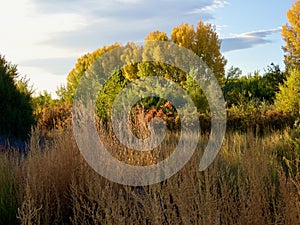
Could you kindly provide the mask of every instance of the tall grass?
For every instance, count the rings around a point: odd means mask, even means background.
[[[300,176],[297,164],[296,145],[292,144],[288,131],[282,132],[276,131],[263,137],[257,136],[252,132],[240,134],[231,132],[227,134],[220,152],[213,164],[205,172],[199,172],[198,167],[203,150],[206,145],[208,137],[204,135],[200,140],[195,154],[183,169],[169,179],[158,184],[142,187],[132,187],[116,184],[102,177],[92,170],[80,155],[71,131],[67,130],[63,132],[53,131],[50,138],[41,146],[38,129],[32,136],[29,144],[30,152],[18,163],[14,163],[14,156],[0,155],[0,176],[1,180],[0,195],[0,224],[8,224],[18,218],[19,224],[195,224],[300,224]],[[156,150],[156,154],[142,155],[143,166],[148,159],[154,164],[162,155],[158,151],[167,150],[177,144],[176,138],[168,140],[162,149]],[[109,146],[122,158],[122,148],[116,147],[117,143],[106,141]],[[126,160],[135,162],[140,158],[131,154]],[[3,209],[7,209],[9,213],[4,213]]]
[[[18,198],[17,200],[18,187],[17,182],[14,176],[13,170],[16,164],[14,158],[7,153],[2,153],[0,156],[0,224],[18,224],[17,218],[16,218],[18,206]]]

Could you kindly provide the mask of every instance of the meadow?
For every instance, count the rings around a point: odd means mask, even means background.
[[[299,47],[299,40],[293,38],[299,34],[300,1],[296,2],[287,13],[290,24],[282,26],[282,36],[286,44],[283,48],[285,55],[285,71],[273,63],[261,74],[258,70],[245,75],[238,67],[232,67],[225,71],[227,61],[221,53],[221,43],[214,25],[199,20],[196,26],[183,23],[173,28],[169,36],[165,32],[156,30],[146,35],[144,47],[129,41],[126,45],[117,43],[99,48],[80,57],[67,76],[66,84],[56,88],[57,99],[53,99],[50,92],[36,93],[26,77],[21,78],[16,66],[7,61],[4,56],[0,56],[0,225],[54,225],[125,224],[165,225],[174,224],[217,225],[238,224],[242,225],[281,224],[295,225],[300,223],[300,80]],[[178,144],[183,121],[187,119],[193,129],[192,111],[196,112],[200,122],[201,132],[200,139],[192,129],[183,138],[197,143],[195,152],[182,169],[169,178],[158,183],[145,186],[129,186],[111,181],[97,173],[84,158],[76,142],[72,124],[83,127],[86,132],[82,142],[88,147],[92,138],[99,138],[95,135],[90,135],[91,127],[86,121],[96,120],[99,137],[114,158],[130,165],[141,166],[154,165],[170,156]],[[112,114],[113,105],[117,104],[117,113],[129,111],[122,106],[135,95],[141,97],[134,101],[129,114],[130,129],[140,140],[149,137],[149,122],[155,119],[165,124],[168,130],[163,142],[151,151],[138,152],[121,144],[113,133],[111,122],[119,121]],[[227,130],[217,157],[204,171],[199,171],[199,164],[209,139],[212,118],[225,118],[225,107],[227,115]],[[158,82],[150,85],[145,84],[125,95],[122,91],[131,83],[153,76],[159,76],[173,82],[189,96],[196,108],[187,108],[186,95]],[[184,65],[186,60],[190,68],[186,71],[176,63]],[[119,95],[126,96],[122,104],[116,100]],[[183,118],[177,109],[186,109]],[[207,97],[207,91],[220,92]],[[125,125],[117,123],[123,132]],[[82,108],[78,107],[78,103],[84,103]],[[130,133],[127,129],[121,136]],[[190,56],[197,56],[194,62]],[[181,104],[176,110],[176,102]],[[167,94],[162,96],[153,92]],[[219,84],[210,82],[215,79]],[[94,162],[98,159],[92,155]],[[124,172],[116,169],[119,174]]]
[[[53,130],[47,134],[47,139],[41,142],[41,130],[37,129],[33,130],[28,146],[30,150],[27,154],[20,154],[13,149],[0,155],[0,179],[2,184],[0,188],[0,224],[20,224],[24,225],[39,224],[292,224],[300,224],[300,157],[299,126],[282,130],[270,130],[262,135],[252,130],[245,132],[227,131],[222,147],[216,159],[206,171],[198,172],[198,166],[208,139],[208,134],[202,134],[197,148],[191,160],[176,174],[169,179],[154,185],[139,187],[132,187],[114,183],[98,175],[83,159],[77,147],[71,128],[60,130]],[[164,154],[156,154],[168,150],[177,144],[176,138],[172,137],[160,149],[142,157],[137,157],[131,154],[126,155],[127,162],[134,161],[138,164],[152,163]],[[115,140],[106,142],[115,153],[122,152]]]

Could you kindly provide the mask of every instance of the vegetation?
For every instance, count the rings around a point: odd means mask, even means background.
[[[159,62],[150,62],[147,55],[151,52],[156,60],[165,56],[160,48],[153,49],[151,45],[143,47],[137,46],[133,43],[126,43],[126,55],[119,55],[122,60],[130,55],[132,58],[139,57],[138,54],[142,51],[142,62],[134,64],[130,63],[119,71],[115,71],[111,79],[105,85],[98,97],[97,110],[97,114],[101,119],[106,121],[110,117],[109,113],[113,102],[118,93],[125,85],[138,78],[148,76],[162,76],[175,82],[181,86],[189,92],[193,92],[192,96],[200,112],[204,112],[208,110],[208,105],[205,97],[201,89],[197,87],[196,82],[189,79],[187,74],[172,66]],[[214,27],[210,24],[205,24],[200,20],[195,30],[192,25],[182,24],[180,26],[173,28],[170,39],[165,32],[156,31],[149,33],[144,41],[151,41],[155,40],[173,42],[181,46],[188,48],[201,58],[210,68],[214,73],[219,82],[223,87],[224,81],[226,61],[220,51],[220,40],[219,40]],[[114,48],[122,46],[117,43],[110,46],[98,49],[92,53],[82,56],[78,61],[74,68],[69,74],[67,78],[67,86],[59,88],[58,93],[62,100],[67,103],[72,103],[80,79],[93,63],[97,59],[105,53]],[[152,107],[164,104],[166,102],[159,102],[158,99],[153,98],[143,102],[147,105],[146,110],[151,110]],[[108,60],[108,64],[113,62]],[[119,60],[117,59],[109,59],[112,60]]]
[[[35,121],[33,115],[33,111],[32,106],[30,102],[32,93],[30,89],[26,80],[16,80],[19,76],[16,65],[12,65],[12,64],[6,61],[4,57],[0,55],[0,109],[1,113],[0,122],[0,137],[3,136],[4,138],[21,139],[25,139],[29,137],[29,133],[31,128]]]
[[[202,58],[214,73],[222,88],[226,102],[227,118],[227,131],[220,151],[217,157],[207,170],[199,172],[198,167],[204,150],[208,142],[211,124],[211,116],[207,100],[197,82],[181,70],[157,61],[147,61],[147,53],[151,52],[158,59],[164,56],[160,48],[142,47],[130,42],[126,44],[127,53],[134,58],[142,52],[143,62],[131,63],[117,70],[112,70],[112,75],[99,92],[95,109],[99,136],[114,157],[123,162],[137,166],[152,165],[168,157],[177,145],[180,133],[180,117],[170,101],[156,97],[145,98],[138,102],[131,111],[131,129],[138,138],[146,138],[149,133],[147,125],[154,117],[163,119],[168,129],[167,135],[161,145],[150,151],[137,152],[122,145],[113,132],[110,117],[111,108],[115,98],[126,85],[138,78],[149,76],[162,76],[180,85],[191,97],[197,107],[201,128],[201,133],[195,153],[187,164],[177,173],[169,179],[156,184],[142,187],[132,187],[114,183],[97,174],[88,164],[81,155],[72,132],[72,105],[79,82],[86,71],[93,72],[91,65],[105,53],[122,45],[118,43],[98,49],[79,58],[76,64],[67,77],[67,85],[56,90],[60,99],[52,99],[51,95],[46,91],[32,98],[32,89],[26,79],[20,79],[16,66],[9,63],[0,55],[0,224],[20,224],[24,225],[41,224],[236,224],[300,224],[300,92],[299,43],[295,35],[299,35],[299,1],[296,1],[287,15],[291,25],[283,26],[282,36],[286,42],[285,51],[285,61],[287,68],[283,71],[273,63],[261,74],[257,71],[246,75],[238,68],[234,67],[225,72],[226,60],[220,52],[221,43],[213,25],[199,22],[196,28],[188,24],[182,24],[172,29],[170,38],[164,31],[151,31],[144,40],[158,40],[186,47]],[[13,146],[3,145],[1,137],[27,140],[28,152],[20,152]],[[115,59],[109,58],[102,66],[109,67]],[[192,131],[187,138],[193,139],[198,138]]]
[[[171,178],[161,183],[144,187],[131,187],[115,184],[98,175],[83,160],[76,146],[71,130],[66,130],[62,133],[53,130],[52,135],[53,139],[45,144],[42,152],[39,143],[39,131],[35,131],[30,142],[30,154],[18,164],[9,163],[15,160],[6,154],[1,157],[1,165],[7,173],[0,173],[7,179],[0,179],[7,191],[0,191],[6,200],[10,200],[12,206],[8,209],[6,203],[2,203],[2,209],[9,210],[9,214],[1,214],[2,224],[6,224],[13,215],[18,215],[18,219],[21,224],[171,224],[212,224],[216,223],[225,224],[299,224],[300,202],[299,138],[297,144],[293,144],[296,140],[292,134],[295,130],[285,130],[261,137],[254,135],[250,132],[246,134],[231,132],[227,134],[218,157],[208,170],[201,172],[197,170],[200,158],[207,141],[207,136],[203,136],[200,141],[194,157],[183,169]],[[115,151],[117,143],[110,142],[109,146],[113,154],[117,154],[122,160],[138,163],[148,163],[155,162],[158,155],[152,154],[143,157],[129,156]],[[169,142],[160,149],[164,151],[177,144],[175,138],[171,137]]]
[[[276,100],[275,105],[278,110],[292,115],[295,116],[300,116],[300,70],[296,69],[292,69],[289,74],[286,81],[281,85],[279,87],[279,91],[276,96]]]
[[[285,63],[287,67],[299,67],[300,65],[300,42],[299,38],[300,34],[300,26],[299,22],[300,10],[300,1],[296,0],[293,4],[291,8],[287,13],[287,17],[289,21],[289,24],[284,25],[282,28],[282,34],[284,41],[285,39],[286,44],[283,48],[284,52],[286,53],[285,56]]]
[[[242,71],[238,68],[231,67],[228,72],[226,77],[224,91],[224,95],[227,102],[227,106],[230,107],[233,105],[246,104],[250,101],[254,100],[260,102],[264,102],[268,104],[273,104],[274,102],[276,93],[279,91],[279,86],[283,84],[286,74],[280,70],[279,66],[272,63],[267,69],[264,74],[260,75],[258,72],[254,72],[254,74],[250,74],[247,76],[242,76]]]

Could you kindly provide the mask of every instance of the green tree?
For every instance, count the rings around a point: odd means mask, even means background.
[[[0,55],[0,110],[1,114],[0,121],[0,134],[10,138],[26,139],[31,129],[31,126],[35,123],[31,102],[31,92],[28,88],[28,81],[16,80],[19,76],[16,65],[11,65],[13,64],[7,62],[4,57]]]
[[[282,34],[283,38],[286,43],[283,47],[283,49],[285,53],[285,64],[287,68],[296,66],[300,67],[300,1],[296,0],[292,5],[291,9],[287,11],[287,16],[289,23],[289,24],[284,25],[282,28]]]
[[[97,99],[96,108],[96,114],[105,122],[109,120],[111,114],[111,110],[113,105],[113,102],[116,97],[122,89],[128,82],[124,76],[123,77],[122,72],[123,71],[119,70],[114,72],[110,78],[101,90]]]
[[[294,116],[300,115],[300,70],[298,69],[292,69],[287,77],[286,82],[285,80],[284,84],[279,86],[279,91],[276,95],[275,106],[277,110],[290,114]]]
[[[261,75],[256,70],[252,75],[251,73],[247,76],[242,76],[242,71],[238,68],[231,67],[228,72],[226,77],[224,89],[224,96],[226,100],[228,108],[233,105],[239,105],[240,103],[247,104],[248,101],[252,100],[258,102],[265,102],[269,104],[274,104],[275,95],[279,90],[279,85],[284,83],[285,78],[285,74],[280,70],[279,66],[272,63],[270,66],[268,66],[265,73]]]
[[[279,65],[275,65],[274,63],[271,63],[271,65],[267,67],[266,71],[263,75],[261,80],[260,81],[260,91],[259,89],[260,95],[260,100],[264,100],[271,104],[275,103],[274,102],[276,93],[279,91],[279,85],[282,85],[285,79],[285,74],[282,70],[281,72]]]
[[[240,68],[231,66],[228,71],[226,75],[224,89],[223,87],[224,97],[227,103],[227,106],[229,106],[233,104],[234,99],[237,99],[238,97],[238,92],[236,92],[237,86],[237,84],[239,80],[239,78],[242,74],[242,72]]]

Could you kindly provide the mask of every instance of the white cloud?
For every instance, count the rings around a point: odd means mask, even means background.
[[[138,3],[142,3],[144,1],[142,0],[117,0],[117,2],[124,3],[134,4]]]
[[[245,49],[253,47],[259,45],[266,44],[272,42],[272,40],[266,38],[270,35],[280,33],[281,29],[282,28],[274,28],[276,29],[272,29],[256,31],[248,32],[240,34],[232,34],[231,37],[222,39],[222,50],[223,52],[227,52],[235,50]]]
[[[213,0],[212,4],[208,4],[207,6],[199,8],[194,9],[187,13],[194,14],[200,14],[209,12],[213,12],[215,10],[219,8],[222,8],[229,3],[227,1],[221,0]]]
[[[53,46],[39,45],[38,43],[42,41],[54,32],[64,32],[78,29],[84,26],[86,21],[80,15],[72,14],[63,14],[43,15],[36,12],[33,4],[28,0],[13,0],[6,3],[8,4],[3,4],[0,9],[0,20],[5,22],[1,24],[0,34],[1,38],[0,46],[1,54],[6,54],[15,61],[20,61],[24,59],[40,58],[46,55],[49,57],[66,54],[71,54],[63,49],[56,48]]]

